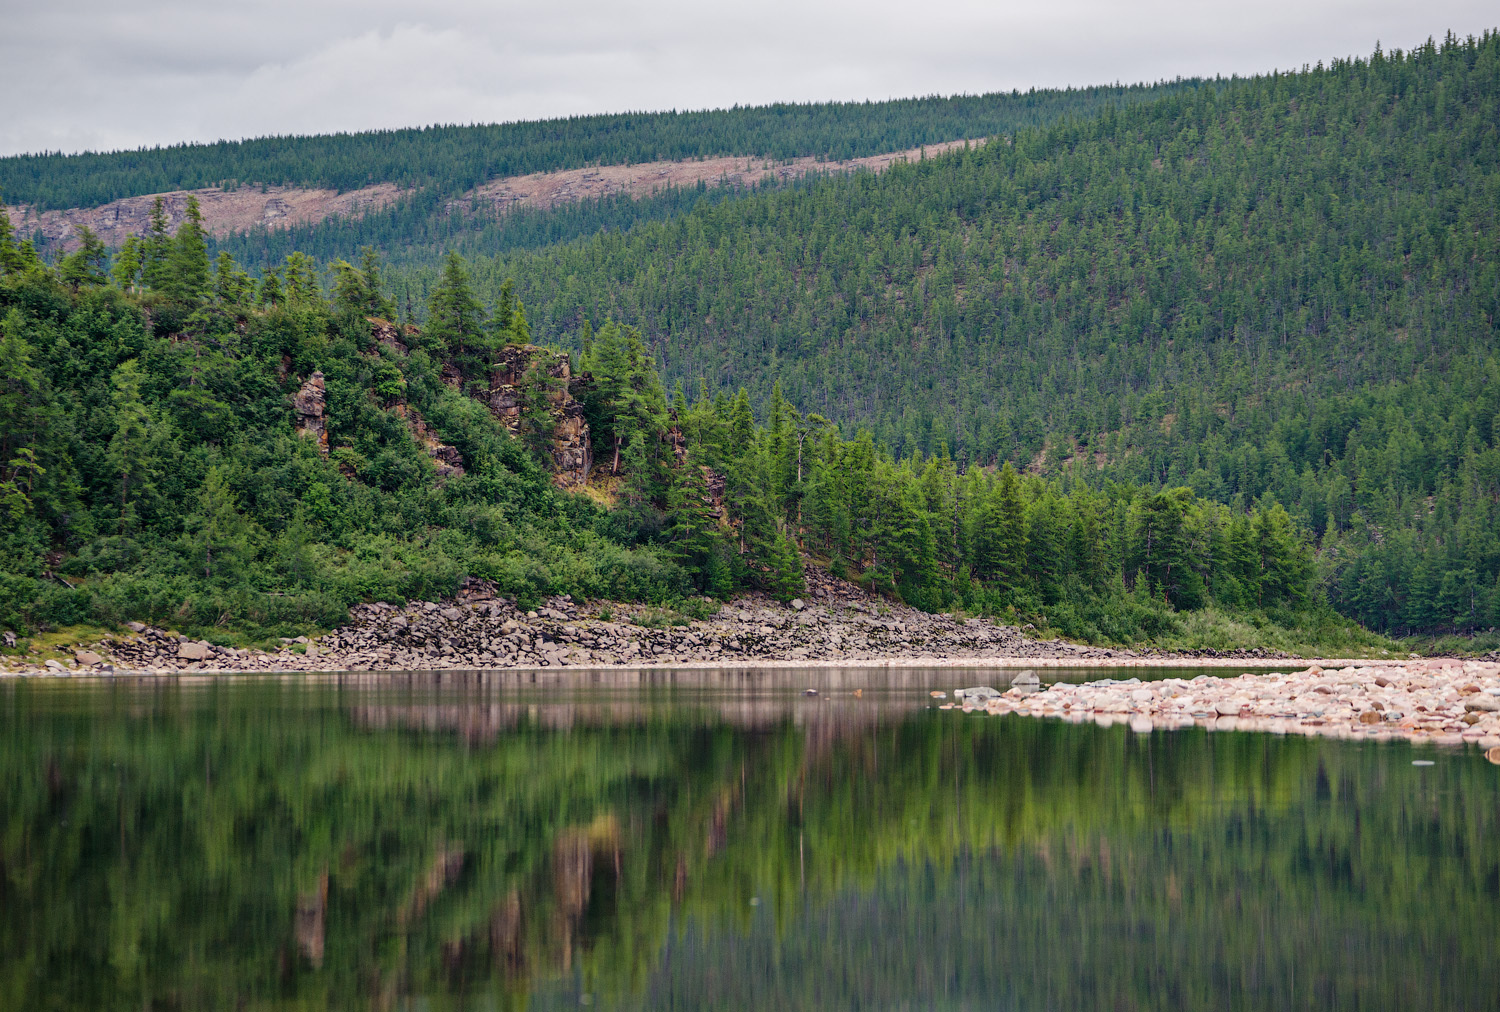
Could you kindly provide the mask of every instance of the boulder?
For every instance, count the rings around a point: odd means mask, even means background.
[[[210,645],[205,642],[182,641],[178,646],[177,655],[179,659],[191,661],[199,661],[206,660],[210,654]]]
[[[101,664],[103,660],[102,656],[94,651],[86,650],[79,650],[75,652],[76,661],[81,665],[90,666]]]

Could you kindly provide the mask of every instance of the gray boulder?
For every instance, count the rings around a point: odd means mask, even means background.
[[[210,645],[205,642],[185,641],[179,643],[177,654],[180,659],[192,661],[200,661],[205,660],[209,657]]]

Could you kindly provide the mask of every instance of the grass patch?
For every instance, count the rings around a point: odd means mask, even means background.
[[[1491,629],[1468,636],[1454,634],[1413,636],[1398,640],[1400,651],[1435,656],[1484,656],[1500,650],[1500,631]]]
[[[39,632],[18,639],[15,648],[0,648],[0,654],[10,657],[22,657],[41,662],[51,659],[63,660],[73,657],[75,648],[84,648],[115,637],[114,631],[101,626],[89,624],[79,624],[45,632]]]
[[[1235,611],[1212,607],[1177,614],[1177,630],[1155,640],[1152,645],[1171,650],[1215,649],[1222,652],[1262,649],[1300,656],[1383,658],[1400,655],[1400,648],[1395,642],[1330,611],[1314,611],[1279,614],[1254,611]]]
[[[639,627],[656,629],[670,627],[679,627],[689,625],[693,620],[675,609],[669,608],[645,608],[633,614],[630,619],[631,623]]]
[[[1034,621],[1039,636],[1056,636],[1092,646],[1160,649],[1172,651],[1212,650],[1224,653],[1258,649],[1302,656],[1373,658],[1403,657],[1417,649],[1368,630],[1324,605],[1305,608],[1241,609],[1212,605],[1200,609],[1177,611],[1142,592],[1118,591],[1107,594],[1080,594],[1048,606],[1020,609],[1007,621]]]

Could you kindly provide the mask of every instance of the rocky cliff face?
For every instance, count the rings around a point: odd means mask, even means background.
[[[586,381],[587,376],[573,376],[569,354],[529,345],[503,347],[498,353],[492,374],[488,403],[491,411],[514,436],[521,433],[525,413],[535,401],[534,384],[543,384],[542,398],[550,415],[551,451],[555,481],[562,487],[578,487],[586,482],[593,462],[590,431],[581,404],[574,396],[575,386]]]
[[[528,414],[542,404],[549,417],[541,428],[548,433],[554,479],[561,488],[577,488],[587,481],[593,462],[590,430],[581,404],[573,392],[589,382],[588,375],[573,376],[569,354],[529,345],[505,347],[498,352],[487,400],[489,408],[513,436],[521,437]],[[324,375],[315,371],[292,398],[298,434],[315,442],[324,458],[329,454]],[[404,419],[417,442],[423,446],[433,461],[440,480],[465,474],[461,451],[442,441],[413,407],[401,400],[391,408]],[[371,335],[375,342],[404,356],[408,351],[403,339],[416,333],[412,327],[403,331],[388,321],[370,317]],[[674,447],[680,462],[686,448],[677,429]],[[445,381],[458,388],[462,380],[455,370],[450,382],[445,370]]]
[[[321,456],[328,457],[329,448],[325,417],[325,404],[326,400],[324,375],[320,372],[314,372],[293,398],[293,407],[297,417],[297,431],[300,436],[314,440]]]
[[[377,345],[388,348],[403,357],[410,351],[402,338],[417,333],[416,328],[408,324],[404,329],[389,321],[378,317],[366,317],[367,322],[371,325],[371,335]]]
[[[464,475],[465,470],[461,453],[456,447],[442,442],[430,429],[415,409],[403,402],[396,405],[392,410],[404,419],[413,436],[433,461],[437,476],[441,480]]]

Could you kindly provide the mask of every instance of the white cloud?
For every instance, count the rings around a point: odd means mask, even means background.
[[[783,100],[856,99],[1255,72],[1370,51],[1376,40],[1404,48],[1450,29],[1475,34],[1499,21],[1490,0],[1433,0],[1421,5],[1385,0],[1266,0],[1258,4],[1147,0],[1126,4],[1096,0],[933,0],[918,6],[902,0],[773,0],[725,6],[675,0],[576,0],[563,4],[437,0],[418,7],[392,0],[252,0],[232,5],[190,0],[0,0],[0,60],[13,87],[0,124],[0,151],[105,149],[190,140],[526,118],[635,109],[698,108]]]

